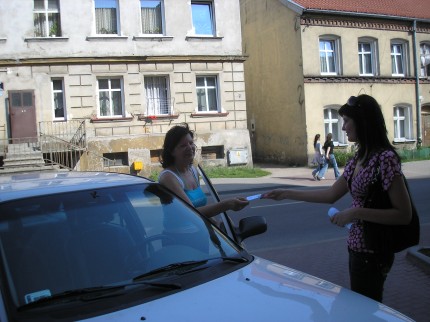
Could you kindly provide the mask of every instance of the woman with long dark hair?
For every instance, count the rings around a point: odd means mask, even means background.
[[[316,134],[314,138],[313,146],[314,148],[314,163],[318,166],[312,171],[312,175],[315,181],[319,178],[318,175],[324,164],[324,156],[322,148],[320,141],[320,134]]]
[[[373,247],[364,234],[364,222],[376,223],[386,225],[406,225],[410,223],[412,216],[411,201],[403,177],[400,158],[388,139],[385,122],[380,106],[373,97],[364,94],[357,97],[353,96],[338,110],[343,119],[342,130],[346,132],[349,141],[355,143],[357,148],[356,154],[347,164],[341,177],[330,187],[324,189],[310,190],[277,189],[263,194],[263,198],[278,200],[289,199],[321,203],[334,203],[350,191],[352,198],[351,207],[340,211],[329,219],[332,223],[342,227],[351,223],[347,242],[349,253],[349,268],[351,289],[376,300],[382,302],[384,283],[393,263],[395,253],[382,251]],[[380,209],[366,207],[367,193],[377,175],[382,184],[382,188],[387,194],[391,204],[388,208]]]

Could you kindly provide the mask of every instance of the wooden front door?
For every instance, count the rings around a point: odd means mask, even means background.
[[[8,91],[9,101],[9,113],[10,117],[11,133],[12,139],[22,139],[20,140],[15,140],[18,142],[25,138],[29,138],[28,141],[34,141],[37,137],[37,127],[35,107],[34,96],[34,90],[23,90],[19,91]]]

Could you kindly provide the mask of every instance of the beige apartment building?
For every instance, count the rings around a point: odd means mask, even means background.
[[[139,0],[31,0],[9,1],[0,0],[0,169],[4,170],[33,163],[48,162],[79,170],[113,170],[146,175],[157,166],[165,133],[174,125],[187,122],[196,133],[199,162],[217,165],[252,164],[250,136],[247,126],[244,73],[244,57],[242,53],[239,0]]]
[[[381,105],[385,117],[389,138],[398,149],[412,149],[418,146],[430,146],[430,2],[426,0],[410,1],[401,0],[361,1],[346,0],[338,1],[296,0],[241,0],[241,11],[243,50],[247,58],[245,65],[245,80],[247,91],[248,126],[250,130],[254,162],[274,162],[290,165],[309,164],[313,158],[313,138],[318,132],[324,139],[327,133],[332,133],[337,149],[348,149],[350,144],[342,131],[342,120],[337,112],[350,96],[364,93],[374,96]]]

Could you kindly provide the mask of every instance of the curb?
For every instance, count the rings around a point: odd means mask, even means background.
[[[430,248],[430,246],[425,246],[417,245],[419,246],[414,246],[408,249],[407,254],[407,258],[413,262],[416,266],[422,269],[425,273],[430,274],[430,257],[423,254],[418,251],[421,249],[426,248]]]

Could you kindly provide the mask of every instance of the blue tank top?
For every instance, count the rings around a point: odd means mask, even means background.
[[[185,185],[182,179],[177,174],[172,171],[168,170],[163,170],[159,175],[159,179],[163,173],[168,172],[172,173],[177,178],[181,185],[184,190],[185,193],[188,197],[192,203],[194,207],[198,207],[205,206],[207,203],[207,198],[200,185],[196,169],[192,166],[190,167],[191,171],[195,179],[197,184],[197,188],[192,190],[188,189],[185,189]]]

